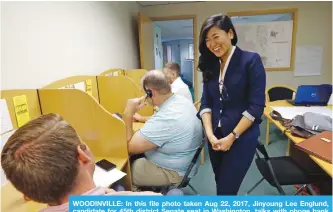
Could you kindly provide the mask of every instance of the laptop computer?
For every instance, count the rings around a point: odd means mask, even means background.
[[[325,86],[321,85],[300,85],[297,90],[295,99],[293,100],[286,100],[293,105],[298,106],[326,106],[329,100],[332,91]]]

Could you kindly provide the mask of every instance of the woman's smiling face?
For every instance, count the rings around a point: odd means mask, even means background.
[[[228,53],[230,50],[232,46],[231,40],[232,40],[234,36],[232,30],[228,30],[230,31],[227,33],[223,30],[219,29],[219,28],[214,26],[207,32],[206,41],[206,45],[209,50],[217,57],[221,58],[224,56],[228,55]]]

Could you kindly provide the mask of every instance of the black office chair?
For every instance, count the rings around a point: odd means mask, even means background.
[[[292,99],[296,92],[296,90],[287,86],[283,85],[276,85],[267,89],[266,93],[268,96],[268,102],[271,102],[279,100],[285,100]]]
[[[208,139],[204,130],[202,141],[200,145],[196,151],[188,168],[181,182],[175,187],[179,189],[189,186],[196,195],[200,195],[199,194],[196,190],[190,183],[191,178],[189,178],[189,176],[194,166],[197,162],[201,152],[206,143],[207,139]],[[144,187],[140,187],[140,190],[146,191],[150,191],[159,192],[163,194],[166,194],[171,188],[172,190],[172,186],[146,186]]]
[[[281,195],[286,195],[284,191],[281,186],[288,185],[303,185],[293,194],[296,195],[306,188],[310,194],[315,195],[315,194],[310,184],[315,183],[312,177],[322,175],[320,174],[312,173],[311,175],[305,171],[289,156],[273,157],[269,157],[264,145],[258,142],[257,146],[256,157],[255,162],[263,178],[250,189],[246,194],[247,195],[251,193],[264,179],[272,186],[276,188]],[[261,158],[258,152],[260,152],[263,156]]]

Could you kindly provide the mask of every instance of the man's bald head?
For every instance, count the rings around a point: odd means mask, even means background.
[[[158,93],[163,94],[167,94],[171,93],[171,87],[169,83],[167,78],[163,72],[158,70],[150,70],[152,71],[148,71],[143,77],[142,80],[142,84],[144,88],[149,89],[155,89]]]

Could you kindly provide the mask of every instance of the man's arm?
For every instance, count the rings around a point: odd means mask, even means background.
[[[138,131],[134,133],[133,131],[133,127],[132,116],[128,114],[124,114],[124,115],[123,119],[125,123],[126,133],[126,137],[128,144],[128,150],[130,155],[138,154],[143,153],[147,151],[152,150],[157,148],[159,147],[155,144],[151,142],[146,139],[141,135],[140,131]]]
[[[137,113],[136,112],[133,116],[134,121],[145,123],[150,117],[151,116],[141,116],[141,115]]]
[[[123,114],[123,120],[125,124],[126,134],[126,139],[128,143],[128,148],[129,154],[138,154],[143,153],[150,150],[158,148],[158,146],[144,138],[141,134],[140,131],[134,133],[133,130],[133,116],[138,110],[144,106],[143,101],[145,99],[145,95],[144,97],[133,99],[129,99],[127,102],[124,113]]]

